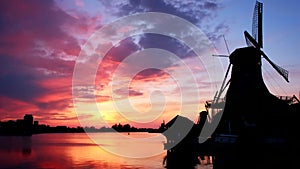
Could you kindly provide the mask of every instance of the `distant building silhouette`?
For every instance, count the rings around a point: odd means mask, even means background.
[[[0,122],[0,134],[3,135],[16,135],[31,136],[33,132],[33,116],[30,114],[26,114],[23,119],[18,119],[15,121],[11,120],[3,122]]]
[[[33,131],[33,116],[30,114],[25,114],[24,116],[23,125],[24,129],[23,131],[23,135],[28,135],[28,136],[32,135]]]

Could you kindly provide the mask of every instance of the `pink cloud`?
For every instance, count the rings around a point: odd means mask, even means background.
[[[38,109],[38,107],[36,105],[22,101],[19,100],[6,97],[0,96],[0,108],[1,120],[5,120],[10,119],[15,120],[16,118],[21,119],[19,118],[23,118],[24,114],[30,114],[37,111]]]

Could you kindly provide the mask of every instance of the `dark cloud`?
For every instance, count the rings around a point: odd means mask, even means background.
[[[178,0],[161,0],[157,1],[151,0],[118,0],[104,1],[100,0],[100,2],[109,9],[112,14],[118,17],[127,16],[131,14],[139,13],[144,12],[161,12],[170,14],[175,15],[182,18],[187,20],[196,25],[208,36],[208,38],[214,42],[218,41],[222,36],[222,35],[228,31],[229,27],[224,23],[210,23],[217,14],[222,7],[220,2],[216,1],[206,0],[190,0],[186,1]],[[188,47],[183,44],[175,39],[161,35],[149,34],[144,34],[139,37],[139,42],[134,42],[141,48],[158,48],[167,50],[175,54],[181,58],[195,56],[194,53],[190,53]],[[127,38],[127,43],[122,42],[120,46],[123,46],[122,51],[129,51],[127,49],[137,50],[132,46],[135,44],[128,45],[130,38]],[[121,58],[121,60],[125,58],[126,54],[131,54],[127,53],[117,52],[120,53],[112,56]],[[118,47],[113,50],[118,51]],[[125,47],[127,50],[124,50]]]
[[[220,23],[215,27],[214,27],[212,32],[208,32],[207,35],[210,39],[210,40],[215,42],[219,40],[224,34],[225,32],[226,34],[229,30],[229,26],[224,23]]]
[[[117,62],[120,62],[128,56],[133,53],[140,49],[141,48],[137,45],[139,44],[134,43],[131,37],[130,37],[123,40],[117,45],[110,49],[110,51],[106,54],[106,58],[105,57],[104,60],[105,63],[105,59],[107,59]]]
[[[147,81],[153,81],[153,79],[157,79],[162,77],[166,75],[167,75],[163,70],[152,68],[148,68],[150,69],[146,69],[140,72],[133,78],[134,80]]]
[[[217,11],[220,7],[219,3],[215,1],[207,0],[191,0],[187,1],[177,0],[161,0],[157,1],[149,0],[124,0],[116,1],[118,0],[107,1],[99,1],[109,8],[116,8],[120,10],[114,10],[115,15],[122,16],[128,16],[126,15],[142,12],[160,12],[172,14],[183,18],[188,20],[193,23],[202,23],[206,19],[214,16]]]
[[[143,93],[139,91],[135,90],[130,87],[128,88],[122,88],[115,90],[114,89],[114,93],[122,97],[125,97],[130,96],[128,97],[135,96],[139,96],[143,95]]]
[[[130,89],[129,92],[129,96],[139,96],[143,95],[143,93],[132,89]]]
[[[149,34],[151,33],[147,34],[143,34],[142,36],[137,35],[132,37],[127,38],[121,41],[118,45],[111,48],[109,52],[106,55],[102,62],[105,64],[110,63],[107,61],[114,61],[111,66],[111,70],[112,70],[118,66],[117,63],[119,63],[127,57],[135,52],[141,51],[141,50],[149,48],[155,48],[165,50],[170,52],[182,59],[188,57],[194,57],[197,55],[192,51],[184,44],[173,38],[162,35],[154,34]],[[165,62],[166,67],[170,66],[173,62],[174,61],[166,60],[162,60],[162,62]],[[103,65],[98,66],[101,68],[102,66],[107,69],[108,68]],[[134,41],[135,38],[139,39],[138,42]],[[102,70],[101,73],[102,73],[106,70]]]
[[[190,54],[190,50],[189,47],[184,44],[173,38],[162,35],[152,34],[146,34],[142,36],[140,41],[139,44],[141,46],[144,48],[157,48],[166,50],[172,53],[181,58],[191,57],[192,56],[196,56]]]
[[[60,99],[44,103],[38,103],[37,105],[40,109],[45,110],[49,110],[47,111],[53,110],[62,111],[67,108],[72,104],[72,100],[69,98],[65,99]]]
[[[35,79],[36,80],[33,76],[25,74],[12,74],[4,76],[0,76],[0,95],[3,95],[7,97],[14,98],[25,101],[33,101],[34,98],[45,93],[45,89],[42,88],[35,84],[34,83]]]
[[[3,71],[1,71],[0,76],[0,95],[21,100],[24,101],[31,101],[37,96],[45,93],[45,89],[41,87],[34,83],[38,80],[38,77],[34,74],[33,70],[28,67],[17,62],[18,61],[14,57],[1,55],[0,58],[1,58],[0,67]]]
[[[150,76],[154,74],[161,74],[159,73],[164,74],[162,70],[151,68],[144,70],[138,73],[137,76],[142,77],[146,77]]]
[[[108,7],[108,9],[111,9],[111,13],[119,17],[122,16],[126,16],[132,14],[144,12],[159,12],[171,14],[185,19],[194,24],[195,24],[201,28],[206,28],[207,22],[211,20],[218,14],[218,10],[222,9],[221,1],[205,0],[185,0],[187,1],[179,0],[157,0],[159,1],[151,0],[113,0],[109,1],[101,0],[100,1],[103,5]],[[208,33],[210,32],[205,32]]]

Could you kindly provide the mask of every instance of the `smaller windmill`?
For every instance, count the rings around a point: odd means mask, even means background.
[[[221,97],[222,93],[223,93],[230,82],[230,80],[228,80],[228,82],[227,79],[228,75],[232,64],[230,62],[229,64],[226,71],[225,76],[222,83],[220,90],[216,92],[218,93],[215,94],[214,100],[216,100],[215,104],[216,103],[219,102],[219,98]],[[229,57],[230,53],[227,42],[224,35],[223,36],[223,37],[226,47],[228,54],[229,55],[214,55],[212,56],[223,57]],[[226,84],[226,81],[227,81],[227,82]]]

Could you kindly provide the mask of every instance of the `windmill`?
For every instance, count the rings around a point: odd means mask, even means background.
[[[262,51],[263,45],[262,21],[263,9],[263,3],[256,1],[253,14],[252,25],[252,36],[246,31],[244,31],[244,34],[246,41],[247,46],[251,46],[257,49],[262,57],[284,78],[287,82],[289,82],[288,77],[288,71],[271,61],[267,55]],[[205,105],[207,112],[209,108],[210,109],[217,109],[217,111],[216,112],[211,114],[212,116],[218,112],[218,109],[222,109],[223,105],[224,107],[225,100],[220,98],[222,95],[227,87],[230,83],[230,78],[227,82],[228,75],[232,65],[233,64],[229,63],[221,86],[219,90],[216,93],[213,100],[209,101],[206,101],[206,105]],[[229,57],[230,53],[228,47],[225,37],[223,36],[228,53],[228,55],[214,55],[212,56],[219,57]]]
[[[219,109],[223,107],[224,100],[221,100],[220,98],[223,92],[224,92],[230,81],[229,79],[226,84],[226,81],[232,64],[230,62],[229,64],[226,71],[225,76],[222,82],[222,84],[219,91],[216,92],[213,100],[207,101],[205,107],[206,107],[206,111],[209,112],[208,108],[209,109],[213,107],[210,106],[214,105],[212,106],[215,108]],[[226,40],[224,34],[223,37],[228,54],[228,55],[221,54],[216,55],[214,54],[211,56],[218,57],[226,57],[228,58],[230,54],[229,48]],[[211,116],[213,116],[216,112],[214,113],[212,112]]]
[[[216,92],[214,99],[216,101],[213,103],[217,103],[219,102],[219,98],[220,98],[223,92],[224,92],[230,81],[229,79],[227,83],[226,82],[227,78],[232,64],[230,62],[229,64],[226,71],[225,76],[222,83],[220,90]],[[228,54],[229,55],[214,55],[212,56],[223,57],[229,57],[230,53],[227,42],[224,35],[223,36],[223,37],[225,44]]]

